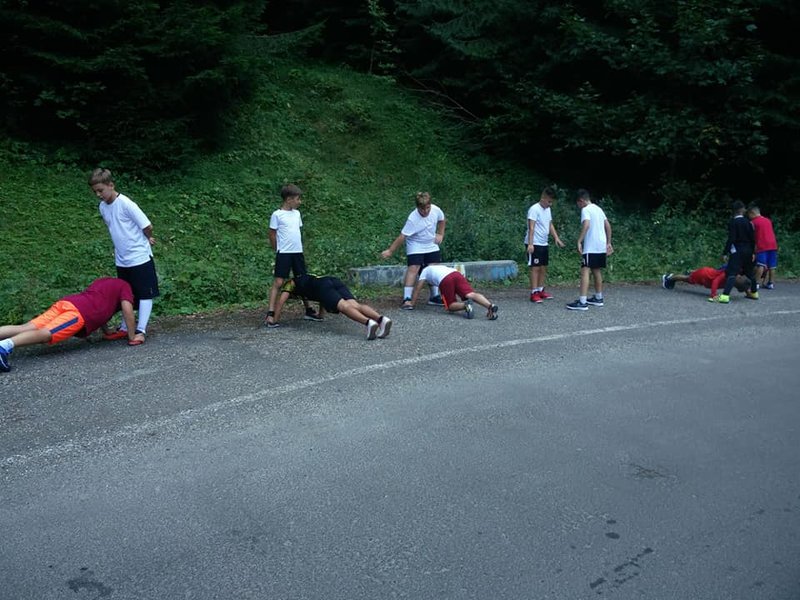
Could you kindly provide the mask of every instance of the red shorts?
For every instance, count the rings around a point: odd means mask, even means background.
[[[83,330],[85,323],[84,319],[72,303],[64,300],[55,302],[46,312],[29,321],[38,329],[46,329],[50,331],[52,337],[49,343],[54,344],[65,340],[79,333]]]
[[[461,273],[456,271],[445,276],[440,283],[439,290],[444,302],[446,308],[451,304],[456,301],[456,294],[462,300],[466,299],[467,295],[474,292],[468,281]]]

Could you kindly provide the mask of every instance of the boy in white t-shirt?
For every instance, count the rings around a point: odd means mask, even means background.
[[[569,310],[588,310],[588,305],[599,306],[604,306],[602,270],[606,265],[606,257],[614,252],[611,242],[611,226],[603,210],[598,206],[592,203],[589,192],[584,189],[579,189],[577,195],[576,203],[581,212],[581,231],[577,243],[577,249],[581,257],[581,273],[580,296],[576,301],[566,305]],[[591,298],[587,298],[590,274],[594,280],[595,293]]]
[[[555,191],[550,187],[546,187],[541,194],[539,202],[530,207],[527,214],[527,225],[524,243],[526,248],[527,262],[529,269],[530,283],[531,287],[530,302],[540,303],[553,297],[544,290],[545,279],[549,262],[549,250],[548,241],[551,233],[556,244],[563,248],[565,244],[561,241],[552,222],[551,206],[555,198]]]
[[[422,288],[427,284],[432,287],[437,286],[441,292],[444,307],[449,312],[455,312],[464,311],[464,317],[471,320],[474,316],[473,301],[487,309],[486,319],[493,320],[498,319],[498,306],[493,303],[482,294],[475,292],[465,277],[457,270],[442,264],[432,264],[422,269],[410,300],[412,306],[415,304]]]
[[[441,262],[441,253],[439,245],[443,242],[446,224],[446,220],[443,211],[437,206],[432,204],[430,194],[426,192],[418,192],[415,199],[416,209],[411,212],[400,234],[381,255],[384,259],[388,259],[404,241],[406,246],[407,262],[407,268],[404,279],[404,290],[402,308],[408,310],[413,309],[413,305],[410,300],[419,271],[428,265]],[[432,286],[428,303],[434,305],[442,305],[443,303],[437,287]]]
[[[132,288],[138,313],[138,319],[134,338],[129,341],[129,345],[141,345],[145,340],[147,327],[152,311],[153,299],[159,295],[158,281],[151,247],[155,244],[152,223],[134,201],[115,190],[115,184],[111,173],[108,169],[96,168],[91,174],[88,182],[92,190],[100,200],[99,211],[109,230],[114,246],[117,277],[129,283]],[[117,339],[128,338],[127,326],[124,320],[117,331],[104,337],[108,339]]]
[[[281,287],[290,274],[294,277],[307,274],[304,257],[301,231],[302,225],[302,218],[298,209],[302,202],[302,190],[294,185],[286,185],[281,190],[282,203],[280,208],[273,212],[270,219],[269,232],[269,238],[271,246],[276,253],[274,271],[274,278],[270,293],[268,312],[264,324],[269,328],[277,328],[279,324],[275,317],[275,306],[277,297]],[[304,318],[317,321],[322,320],[309,306],[305,300],[306,313]]]

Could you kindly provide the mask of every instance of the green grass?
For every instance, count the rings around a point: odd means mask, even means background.
[[[157,304],[157,314],[184,314],[224,308],[264,306],[271,280],[273,257],[267,238],[269,215],[279,204],[278,189],[285,183],[296,183],[305,190],[303,207],[305,255],[310,269],[317,273],[343,275],[349,267],[380,263],[379,253],[395,238],[413,204],[413,193],[427,189],[449,218],[443,251],[446,260],[521,259],[526,210],[548,181],[539,174],[482,157],[478,162],[461,151],[461,130],[390,81],[330,66],[284,63],[266,72],[255,97],[230,118],[225,149],[198,159],[182,171],[165,172],[142,179],[132,172],[117,172],[117,188],[134,199],[151,219],[158,242],[155,253],[162,294]],[[7,144],[0,151],[3,180],[0,196],[0,231],[3,237],[0,323],[27,320],[62,295],[78,291],[96,277],[114,274],[112,244],[85,179],[93,165],[75,166],[26,146]],[[727,215],[714,211],[682,212],[680,207],[664,208],[651,215],[624,215],[608,200],[602,203],[613,223],[616,252],[608,270],[608,280],[653,280],[662,272],[718,263]],[[551,253],[550,282],[577,282],[577,256],[573,249],[578,230],[578,211],[564,198],[554,206],[554,222],[568,247]],[[795,276],[800,272],[798,235],[779,229],[781,277]],[[518,284],[526,279],[522,268]]]

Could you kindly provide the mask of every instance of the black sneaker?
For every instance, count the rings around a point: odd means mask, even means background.
[[[495,304],[491,304],[487,316],[489,320],[496,320],[498,317],[498,313],[499,307]]]
[[[444,305],[444,302],[440,294],[435,296],[433,296],[429,297],[428,302],[429,305],[442,306]]]
[[[303,318],[306,320],[317,322],[321,322],[323,320],[321,316],[313,310],[313,308],[309,306],[306,310],[305,314]]]
[[[9,352],[3,348],[0,348],[0,372],[8,372],[11,370],[9,358]]]
[[[579,310],[584,311],[588,310],[588,304],[580,302],[580,299],[573,302],[566,304],[566,308],[570,310]]]
[[[672,273],[662,275],[662,288],[669,290],[674,289],[675,285],[675,282],[671,280]]]
[[[587,299],[586,303],[590,305],[595,306],[601,307],[605,305],[603,299],[600,299],[593,295],[592,297],[587,298]]]
[[[400,307],[401,309],[406,310],[413,310],[414,306],[411,302],[411,298],[405,298],[402,303]]]

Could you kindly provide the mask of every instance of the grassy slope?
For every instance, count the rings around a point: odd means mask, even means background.
[[[155,250],[162,291],[157,313],[186,313],[227,306],[263,304],[271,277],[272,255],[266,238],[269,216],[279,203],[277,192],[283,183],[297,182],[306,192],[302,209],[307,262],[314,273],[343,274],[349,266],[377,263],[379,253],[395,237],[412,207],[413,192],[428,189],[449,218],[444,251],[446,259],[519,258],[529,194],[537,195],[545,181],[537,174],[483,160],[481,167],[460,152],[458,130],[390,82],[332,67],[284,64],[267,74],[256,97],[231,123],[227,149],[200,160],[182,173],[162,173],[157,179],[142,181],[133,173],[118,173],[118,188],[138,202],[152,220],[159,244]],[[91,164],[82,169],[31,158],[23,161],[0,154],[3,182],[0,194],[0,228],[5,242],[1,256],[0,322],[17,322],[35,315],[59,296],[77,291],[97,276],[114,274],[112,247],[85,180]],[[680,270],[715,261],[725,215],[694,217],[667,211],[645,217],[621,217],[609,205],[618,252],[609,271],[610,279],[650,279],[666,268]],[[574,282],[578,274],[574,252],[553,252],[550,280]],[[555,221],[571,251],[577,232],[577,214],[570,202],[555,206]],[[782,240],[783,249],[800,250],[796,237]]]

